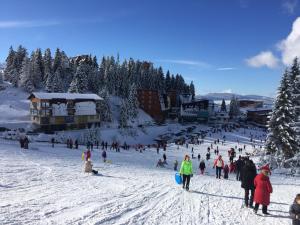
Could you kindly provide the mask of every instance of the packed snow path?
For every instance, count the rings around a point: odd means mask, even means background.
[[[53,148],[47,143],[32,143],[30,150],[21,150],[16,142],[0,140],[0,157],[0,218],[1,224],[115,224],[165,224],[217,224],[222,225],[229,224],[256,225],[291,224],[291,220],[287,218],[289,205],[299,191],[300,183],[299,179],[273,175],[271,179],[274,188],[269,209],[272,216],[266,217],[255,215],[252,210],[242,207],[244,191],[240,187],[240,182],[235,181],[234,175],[230,175],[230,180],[217,180],[212,169],[212,159],[207,165],[208,170],[205,176],[199,175],[197,169],[199,160],[193,159],[195,175],[191,181],[190,192],[186,192],[180,185],[176,185],[174,179],[173,162],[176,158],[181,162],[184,154],[192,151],[182,146],[178,151],[176,146],[172,145],[167,149],[168,167],[159,169],[155,167],[157,160],[162,157],[162,151],[157,156],[155,148],[142,153],[132,150],[119,153],[108,151],[108,159],[113,160],[111,164],[101,162],[100,152],[96,150],[92,154],[92,159],[95,169],[99,170],[100,175],[96,176],[83,173],[83,163],[81,159],[82,150],[71,150],[62,145],[58,145]],[[203,158],[209,143],[194,147],[195,155],[200,153]],[[219,148],[221,153],[224,157],[229,147],[237,144],[233,142]]]

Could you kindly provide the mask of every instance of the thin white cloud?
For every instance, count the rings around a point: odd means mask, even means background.
[[[265,67],[272,68],[272,69],[277,67],[279,62],[279,60],[275,57],[271,51],[262,51],[257,55],[253,57],[246,59],[246,62],[248,66],[255,67],[257,68],[267,66]]]
[[[282,0],[282,7],[285,12],[292,15],[293,13],[294,15],[295,9],[296,9],[298,4],[298,0]]]
[[[236,70],[236,68],[232,67],[221,67],[216,69],[219,71],[223,71]]]
[[[190,66],[194,66],[206,68],[211,67],[211,65],[207,63],[202,61],[186,60],[180,60],[168,59],[164,59],[162,60],[158,60],[156,61],[162,62],[174,64],[178,64]]]
[[[282,60],[285,65],[290,65],[295,57],[299,57],[300,55],[300,17],[298,17],[294,22],[292,28],[292,30],[286,39],[282,40],[278,45],[278,47],[281,52],[282,56]]]
[[[227,90],[223,90],[222,93],[232,94],[233,93],[232,89],[225,89]]]
[[[48,20],[33,20],[31,21],[0,21],[0,29],[13,28],[25,28],[40,27],[53,26],[62,24],[60,22],[52,20],[46,21]]]

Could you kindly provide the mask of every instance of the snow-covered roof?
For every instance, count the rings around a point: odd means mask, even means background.
[[[102,98],[95,94],[88,94],[70,93],[55,93],[37,92],[33,92],[28,98],[29,100],[32,96],[41,99],[65,99],[69,100],[82,99],[103,100]]]

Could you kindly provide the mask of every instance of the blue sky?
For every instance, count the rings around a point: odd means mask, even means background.
[[[57,46],[62,49],[70,56],[88,53],[96,54],[100,59],[103,55],[115,55],[120,54],[121,59],[130,57],[137,59],[153,61],[157,66],[161,65],[165,72],[168,68],[172,73],[181,73],[189,83],[192,79],[196,86],[198,94],[213,92],[231,92],[243,94],[259,94],[269,96],[274,95],[284,68],[288,65],[293,57],[300,55],[300,19],[297,20],[300,10],[299,0],[172,0],[154,0],[150,1],[142,0],[107,0],[63,1],[53,0],[49,1],[33,0],[22,1],[16,0],[2,0],[1,4],[0,23],[0,62],[5,60],[10,45],[15,47],[20,44],[24,45],[30,51],[38,47],[44,49],[48,46],[54,51]]]

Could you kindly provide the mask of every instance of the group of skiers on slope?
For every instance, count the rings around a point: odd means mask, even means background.
[[[268,206],[270,203],[270,196],[273,190],[269,177],[271,172],[269,167],[270,166],[266,165],[260,168],[261,171],[258,175],[254,162],[248,158],[239,158],[239,160],[243,161],[242,167],[240,173],[241,187],[245,190],[244,201],[246,207],[253,208],[254,212],[257,213],[260,205],[262,205],[262,213],[265,215],[269,215],[268,210]],[[193,175],[193,169],[192,162],[189,155],[185,155],[184,159],[182,162],[179,173],[182,177],[183,183],[183,189],[189,190],[190,180]],[[300,194],[297,194],[294,202],[290,208],[290,215],[293,220],[293,225],[300,225]],[[216,167],[216,174],[217,178],[220,178],[220,172],[224,166],[224,162],[221,155],[214,161],[214,167]],[[256,203],[253,205],[254,201]]]

